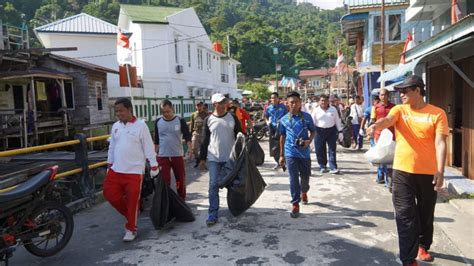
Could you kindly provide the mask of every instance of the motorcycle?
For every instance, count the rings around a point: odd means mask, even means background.
[[[257,140],[261,140],[264,137],[268,137],[269,135],[269,130],[264,117],[263,112],[259,111],[253,115],[253,124],[252,133],[256,135]]]
[[[33,176],[24,182],[0,193],[0,262],[4,262],[6,266],[17,246],[24,246],[27,251],[36,256],[43,257],[53,256],[62,250],[68,243],[72,235],[74,226],[73,216],[69,209],[60,202],[59,194],[55,189],[54,182],[58,167],[54,166]]]

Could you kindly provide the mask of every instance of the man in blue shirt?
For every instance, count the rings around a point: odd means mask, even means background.
[[[301,99],[299,93],[293,91],[288,93],[287,98],[287,103],[290,111],[280,119],[279,131],[281,135],[280,138],[280,157],[279,162],[281,166],[286,165],[288,169],[290,180],[290,192],[292,199],[291,201],[292,205],[291,217],[296,219],[299,215],[299,202],[303,200],[303,205],[308,203],[307,193],[309,189],[309,178],[311,174],[310,147],[309,146],[317,133],[311,115],[305,112],[301,112]],[[301,187],[300,185],[301,178]]]
[[[279,154],[275,156],[275,150],[278,154],[279,150],[279,135],[277,131],[277,125],[282,117],[288,112],[286,106],[280,103],[279,95],[276,91],[271,94],[271,103],[266,109],[265,113],[265,117],[266,121],[269,126],[270,137],[269,138],[270,153],[274,158],[276,162],[274,169],[278,167]]]

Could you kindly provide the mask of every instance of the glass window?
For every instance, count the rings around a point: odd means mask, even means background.
[[[401,15],[399,14],[395,14],[393,15],[389,15],[388,18],[388,41],[397,41],[401,40]]]
[[[374,30],[374,41],[376,42],[380,42],[381,40],[380,32],[381,28],[381,23],[380,18],[382,17],[378,16],[374,16],[373,18]]]
[[[190,43],[187,44],[188,54],[188,67],[191,67],[191,47]]]
[[[178,39],[176,38],[175,37],[174,42],[175,56],[175,60],[176,64],[179,64],[178,49]]]

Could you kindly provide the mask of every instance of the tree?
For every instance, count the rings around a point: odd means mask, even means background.
[[[252,95],[251,98],[256,99],[266,99],[270,98],[271,92],[270,92],[265,84],[256,82],[248,82],[244,84],[239,87],[244,90],[248,90],[252,91]]]

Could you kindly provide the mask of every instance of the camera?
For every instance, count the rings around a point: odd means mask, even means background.
[[[295,144],[296,146],[303,147],[305,146],[305,140],[302,138],[298,138],[297,140],[296,138]]]

